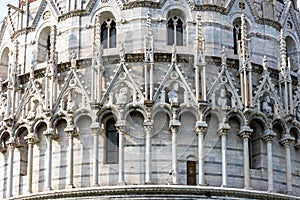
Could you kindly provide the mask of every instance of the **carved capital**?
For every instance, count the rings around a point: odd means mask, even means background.
[[[283,134],[279,142],[280,144],[287,148],[288,148],[292,145],[291,144],[295,139],[295,138],[288,134]]]
[[[153,131],[153,122],[151,121],[149,122],[144,122],[144,127],[145,133],[150,133],[148,132],[152,133]]]
[[[127,128],[126,125],[126,121],[124,120],[118,120],[115,126],[116,126],[116,127],[120,134],[121,133],[125,133]]]
[[[196,124],[194,131],[197,133],[195,134],[205,134],[207,130],[208,125],[207,124],[205,121],[197,121]]]
[[[16,146],[15,141],[13,138],[10,138],[7,143],[7,148],[9,151],[14,150]]]
[[[267,131],[266,129],[264,136],[263,134],[262,139],[266,142],[272,142],[273,138],[277,135],[276,134],[273,130],[268,129]]]
[[[49,128],[47,130],[43,132],[43,135],[47,138],[45,139],[51,140],[49,139],[54,139],[58,137],[54,130],[55,129]]]
[[[219,127],[218,134],[219,136],[223,136],[223,135],[227,136],[229,129],[230,131],[230,126],[227,124],[223,124],[219,125],[220,129]]]
[[[100,133],[101,126],[100,128],[100,123],[96,122],[93,122],[90,126],[90,128],[93,136],[94,135],[99,135]]]
[[[238,135],[243,139],[246,138],[250,138],[251,135],[253,131],[253,129],[252,129],[248,126],[242,126],[240,131]]]
[[[76,126],[72,125],[68,125],[70,126],[67,126],[64,130],[68,137],[71,138],[78,136],[78,135],[77,131]]]
[[[172,133],[177,133],[181,125],[182,124],[178,121],[180,120],[171,120],[169,126],[170,129]]]
[[[34,144],[38,142],[38,140],[37,136],[33,133],[29,133],[28,135],[23,138],[26,140],[27,144]]]

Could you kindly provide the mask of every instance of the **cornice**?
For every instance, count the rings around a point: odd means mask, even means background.
[[[81,188],[77,188],[65,190],[57,190],[21,196],[9,199],[22,199],[26,200],[43,199],[58,199],[86,197],[91,197],[112,198],[118,196],[118,198],[122,198],[141,197],[149,199],[167,199],[171,197],[172,199],[195,198],[205,198],[209,199],[211,196],[218,197],[229,197],[251,199],[257,199],[288,200],[286,199],[293,200],[300,199],[299,197],[284,194],[264,192],[263,191],[249,190],[233,188],[210,187],[208,186],[182,186],[178,185],[174,186],[164,185],[155,185],[151,186],[143,185],[138,186],[107,186],[101,187]]]

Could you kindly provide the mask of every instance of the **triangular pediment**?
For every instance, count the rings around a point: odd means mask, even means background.
[[[223,64],[220,72],[219,73],[212,86],[208,93],[207,97],[213,106],[220,106],[221,108],[225,108],[227,107],[242,109],[243,105],[239,96],[235,85],[233,79],[230,74],[225,64]]]
[[[292,33],[296,33],[299,38],[300,38],[300,34],[299,23],[298,19],[296,15],[293,7],[291,2],[289,2],[285,5],[283,13],[280,19],[280,23],[284,30],[286,30]]]
[[[253,1],[249,0],[239,0],[241,1],[233,0],[229,0],[225,5],[225,7],[228,13],[233,12],[237,12],[232,8],[237,8],[239,9],[241,13],[251,13],[256,22],[257,21],[258,21],[260,17],[255,8]],[[239,8],[241,4],[243,4],[245,5],[244,9],[241,9]]]
[[[269,118],[274,118],[278,117],[283,114],[283,106],[281,100],[278,95],[270,76],[268,70],[264,69],[263,75],[257,90],[255,91],[254,104],[255,108],[263,113]]]
[[[116,70],[114,75],[103,96],[100,103],[102,105],[120,105],[139,104],[143,104],[144,102],[144,95],[131,75],[130,72],[124,62],[122,62],[117,66],[117,70]]]
[[[22,119],[33,120],[37,117],[43,115],[44,111],[47,110],[45,103],[45,99],[44,98],[45,96],[41,87],[41,83],[36,80],[32,78],[30,78],[28,85],[24,94],[21,98],[21,100],[20,105],[16,111],[15,118],[18,119]]]
[[[90,96],[87,91],[87,88],[85,88],[81,81],[77,72],[76,69],[71,69],[69,75],[68,75],[64,84],[54,105],[53,111],[55,112],[60,110],[61,111],[74,110],[72,111],[79,110],[89,110]]]
[[[172,63],[169,67],[169,68],[162,81],[162,82],[159,87],[154,96],[154,99],[155,103],[159,104],[172,103],[177,103],[182,106],[183,105],[197,105],[196,97],[195,96],[185,77],[183,75],[179,67],[176,63]]]
[[[53,0],[42,0],[36,12],[35,17],[32,23],[32,27],[36,28],[41,21],[47,21],[56,22],[59,15],[58,10]]]

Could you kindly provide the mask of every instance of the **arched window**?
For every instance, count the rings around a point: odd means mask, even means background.
[[[237,56],[239,49],[239,43],[241,39],[241,20],[242,19],[238,18],[234,20],[233,25],[233,36],[234,50],[234,54],[236,54]]]
[[[101,28],[101,41],[103,45],[103,48],[115,48],[116,46],[116,24],[114,20],[110,18],[108,18],[102,23]]]
[[[106,122],[105,132],[106,131],[105,136],[106,134],[106,164],[117,164],[118,162],[118,158],[119,136],[118,132],[115,126],[116,123],[113,117]]]
[[[50,27],[45,27],[41,32],[39,36],[38,43],[38,50],[37,59],[37,63],[41,63],[46,62],[49,58],[51,45],[50,40]]]
[[[297,72],[298,68],[297,55],[297,49],[296,44],[293,38],[289,36],[287,36],[285,40],[286,40],[286,52],[287,58],[290,58],[290,62],[291,68],[292,71]]]
[[[26,128],[21,128],[17,134],[16,146],[19,150],[20,155],[19,153],[20,175],[22,176],[27,175],[27,171],[28,153],[27,142],[25,140],[25,136],[27,136],[28,132]]]
[[[174,17],[170,17],[167,23],[167,31],[168,41],[168,45],[172,45],[175,44],[178,46],[183,46],[183,29],[184,31],[183,25],[183,21],[180,17],[176,16],[172,16]]]
[[[6,47],[3,51],[1,56],[0,65],[0,79],[1,77],[4,81],[7,77],[8,73],[9,57],[9,48]]]
[[[250,168],[253,169],[260,169],[264,166],[262,166],[263,152],[262,153],[263,145],[264,145],[262,140],[261,138],[264,133],[264,127],[262,123],[258,120],[252,120],[250,124],[250,128],[253,129],[253,132],[250,137],[249,146],[249,154]]]

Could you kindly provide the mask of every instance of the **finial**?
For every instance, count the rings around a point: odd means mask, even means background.
[[[172,59],[171,60],[172,64],[176,63],[177,61],[177,57],[176,44],[173,44],[172,53]]]
[[[125,62],[125,54],[124,43],[121,44],[120,55],[120,60],[121,62]]]
[[[76,54],[74,50],[71,55],[71,68],[74,69],[76,68],[77,63],[76,58]]]
[[[226,49],[225,46],[222,46],[221,54],[222,60],[222,65],[226,65],[227,57]]]

